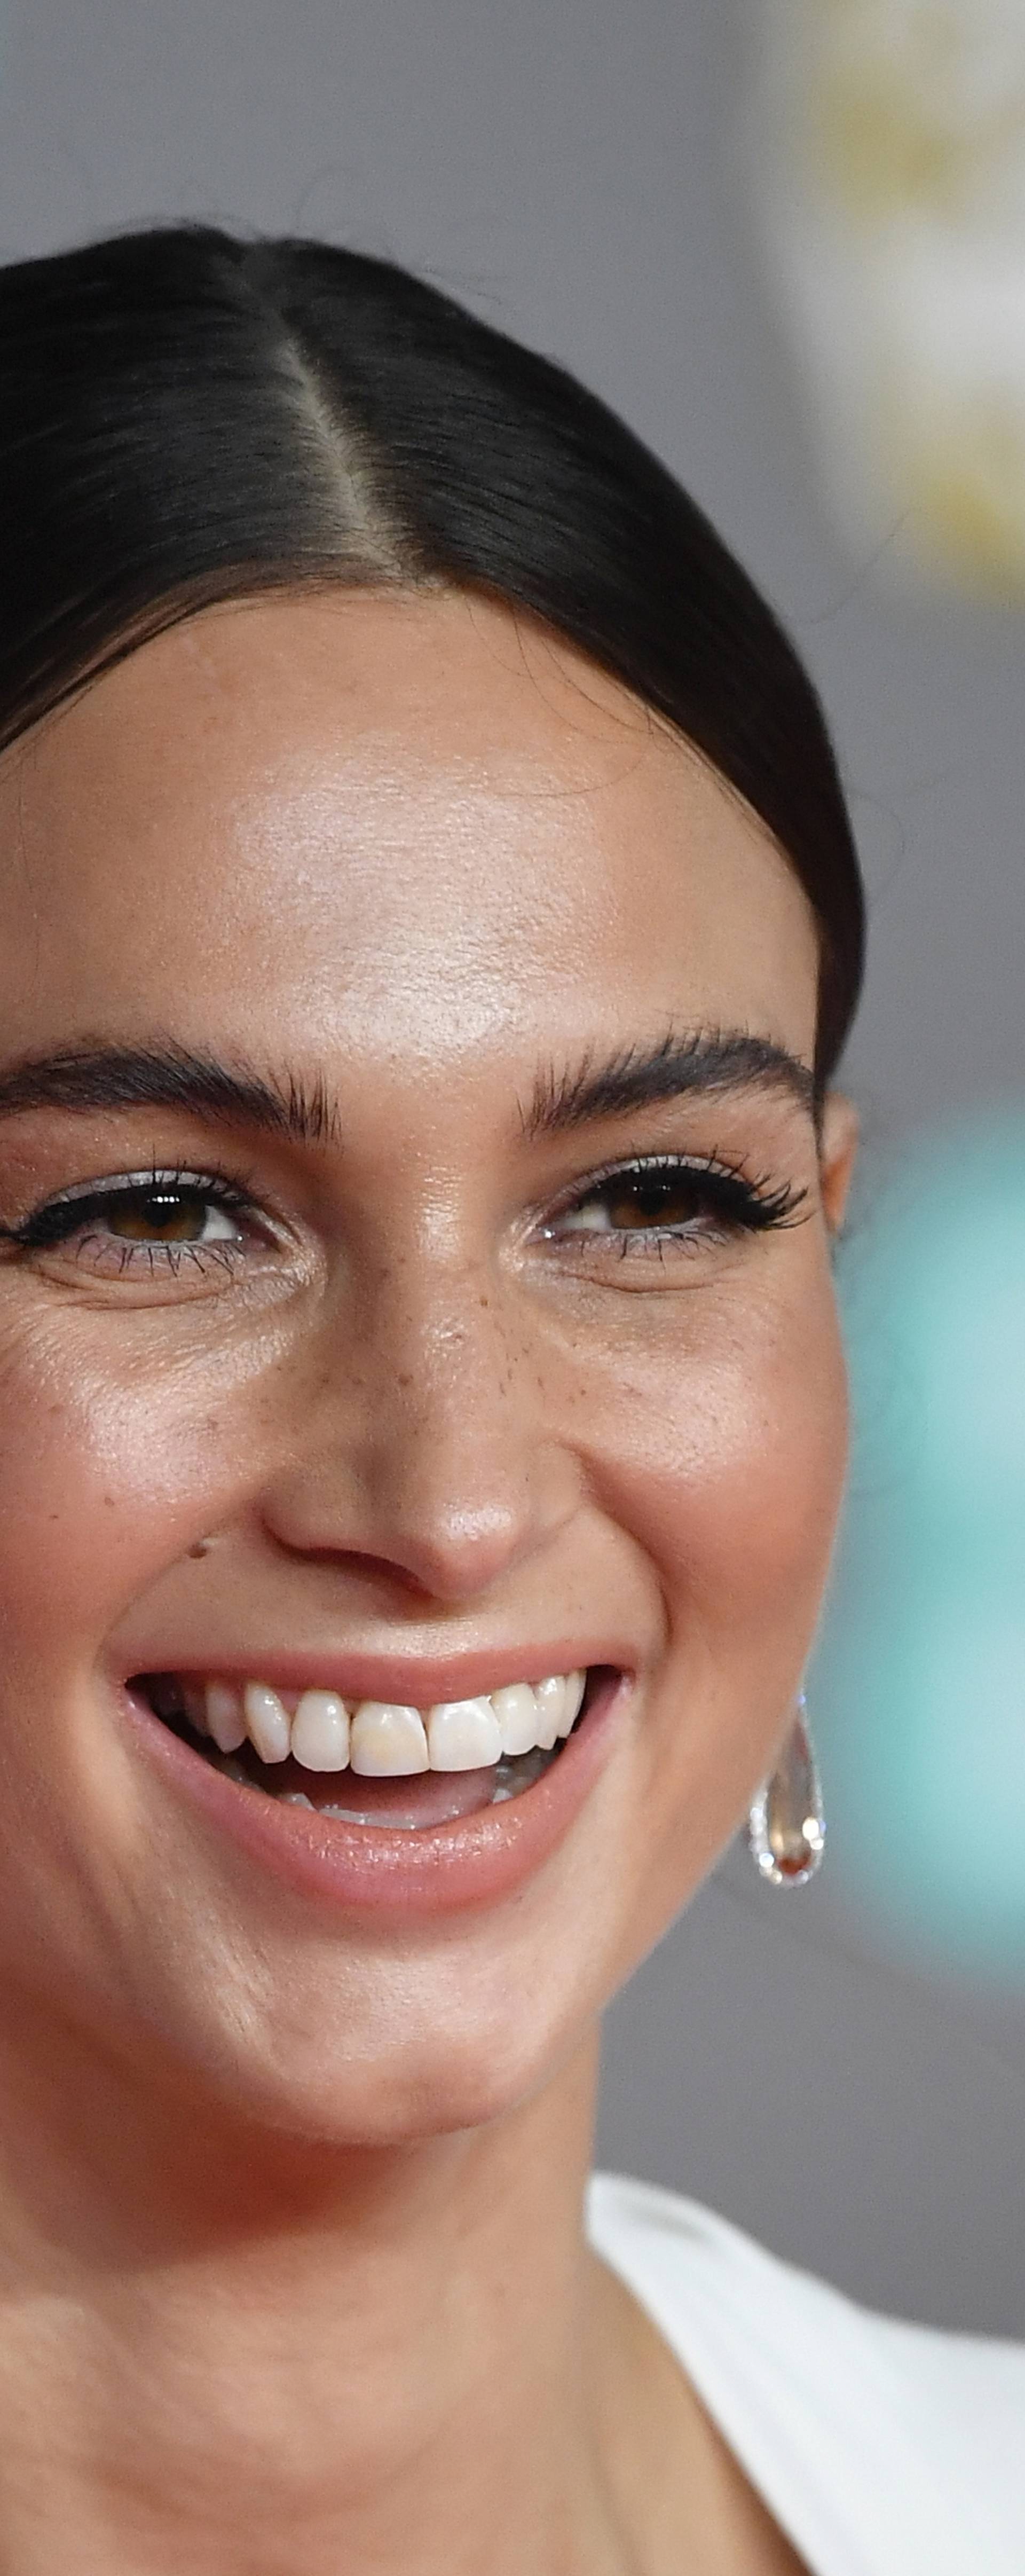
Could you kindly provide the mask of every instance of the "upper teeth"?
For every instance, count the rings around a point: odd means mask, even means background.
[[[290,1754],[307,1769],[322,1771],[352,1770],[365,1776],[407,1775],[428,1769],[450,1771],[483,1767],[539,1747],[549,1750],[570,1732],[583,1700],[586,1673],[576,1671],[534,1683],[518,1682],[472,1698],[443,1702],[422,1711],[410,1705],[369,1700],[349,1703],[330,1690],[312,1688],[300,1694],[280,1693],[257,1679],[234,1685],[220,1679],[182,1684],[180,1698],[190,1722],[228,1754],[248,1740],[266,1764],[280,1763]]]

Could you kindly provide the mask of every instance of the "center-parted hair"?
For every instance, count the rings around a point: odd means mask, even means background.
[[[495,330],[399,266],[309,240],[244,241],[211,226],[154,227],[0,270],[0,745],[7,744],[138,643],[206,604],[310,583],[406,588],[439,583],[489,594],[543,619],[677,727],[761,818],[792,865],[817,919],[821,956],[817,1075],[831,1076],[856,1007],[863,966],[864,910],[860,871],[831,743],[817,694],[778,620],[686,491],[619,418],[564,370]]]

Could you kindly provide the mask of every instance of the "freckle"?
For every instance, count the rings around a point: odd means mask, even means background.
[[[114,1507],[115,1503],[115,1496],[106,1493],[103,1497],[104,1506],[110,1508]]]

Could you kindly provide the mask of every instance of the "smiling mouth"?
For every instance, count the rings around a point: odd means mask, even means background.
[[[165,1726],[224,1776],[277,1800],[349,1823],[410,1830],[444,1822],[522,1795],[557,1761],[569,1736],[580,1728],[601,1684],[612,1677],[606,1667],[596,1666],[421,1709],[402,1703],[346,1699],[331,1690],[278,1691],[262,1681],[168,1673],[137,1675],[129,1687]]]

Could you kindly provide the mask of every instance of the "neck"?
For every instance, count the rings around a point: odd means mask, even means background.
[[[6,2102],[0,2201],[0,2564],[24,2576],[61,2564],[132,2567],[134,2576],[299,2570],[310,2576],[371,2564],[383,2576],[504,2576],[516,2569],[619,2572],[627,2565],[598,2465],[588,2326],[592,2274],[582,2239],[581,2204],[590,2151],[595,2049],[589,2045],[538,2098],[488,2127],[397,2149],[341,2152],[255,2132],[84,2062],[67,2035],[57,2084],[26,2057],[23,2032],[10,2068],[0,2064]]]

